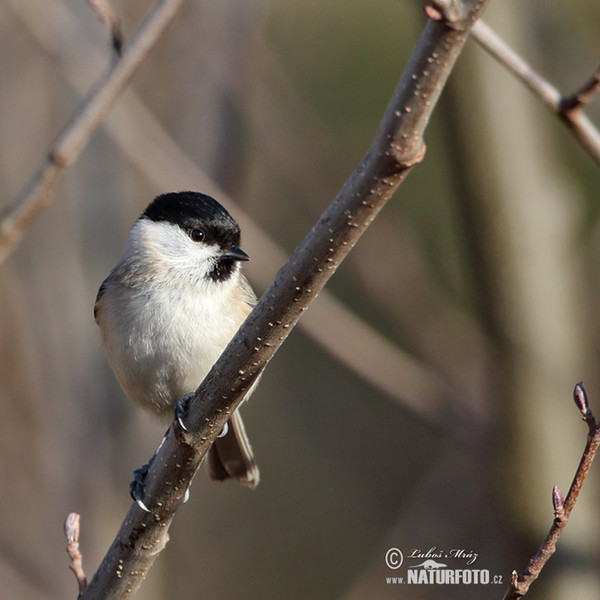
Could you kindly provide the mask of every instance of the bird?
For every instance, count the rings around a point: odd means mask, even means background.
[[[240,227],[226,209],[213,198],[200,192],[183,191],[160,194],[150,203],[132,227],[122,257],[99,288],[94,307],[94,315],[101,332],[102,344],[110,367],[126,395],[135,403],[161,418],[170,418],[180,399],[191,397],[256,303],[256,296],[241,269],[241,264],[250,258],[240,247]],[[225,428],[209,450],[207,462],[209,476],[214,480],[233,479],[253,489],[259,482],[259,470],[238,408],[230,417]],[[135,500],[140,492],[134,492],[135,480],[131,489]],[[256,382],[246,395],[245,401],[255,389]]]

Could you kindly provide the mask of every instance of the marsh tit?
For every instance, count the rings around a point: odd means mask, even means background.
[[[213,198],[195,191],[161,194],[146,209],[131,230],[123,256],[100,287],[94,308],[95,318],[101,330],[103,346],[110,366],[127,396],[144,408],[162,417],[172,417],[173,408],[179,399],[194,392],[203,380],[256,302],[256,298],[239,264],[250,259],[240,248],[240,227],[228,212]],[[217,480],[232,478],[251,487],[257,486],[259,473],[238,409],[231,415],[227,426],[208,452],[208,469],[210,477]]]

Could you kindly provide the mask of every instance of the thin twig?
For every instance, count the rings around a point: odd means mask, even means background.
[[[586,422],[588,429],[587,442],[568,494],[564,500],[558,486],[554,486],[552,496],[554,511],[554,521],[545,539],[522,573],[517,575],[516,571],[513,571],[510,585],[503,600],[515,600],[526,595],[532,583],[536,580],[544,566],[556,550],[556,544],[571,514],[600,444],[600,429],[589,407],[586,394],[582,384],[578,383],[574,390],[574,400],[582,415],[582,419]]]
[[[121,54],[124,40],[120,22],[113,7],[108,0],[87,0],[90,5],[98,14],[103,23],[106,25],[110,33],[112,48],[119,57]]]
[[[94,131],[127,83],[181,6],[185,0],[157,0],[154,4],[130,41],[125,47],[121,59],[111,64],[105,74],[101,76],[53,144],[41,166],[15,199],[0,215],[0,263],[12,251],[36,216],[51,200],[52,192],[62,174],[78,157]]]
[[[79,549],[80,515],[76,513],[70,513],[67,518],[64,525],[64,530],[67,541],[67,545],[66,550],[71,560],[69,567],[73,572],[78,583],[79,591],[80,595],[86,590],[88,583],[82,564],[82,555]]]
[[[465,0],[468,16],[462,26],[452,28],[445,23],[429,20],[385,112],[374,141],[360,164],[267,290],[196,392],[190,403],[185,433],[175,421],[148,471],[144,501],[152,512],[146,513],[133,503],[113,543],[81,600],[119,597],[137,590],[155,559],[174,516],[196,471],[215,438],[302,315],[370,224],[411,170],[422,160],[425,150],[423,136],[431,115],[452,68],[466,41],[468,28],[487,4],[487,0]]]
[[[600,67],[599,67],[590,78],[580,89],[570,96],[564,97],[561,101],[561,110],[566,113],[572,111],[574,111],[588,104],[591,100],[594,94],[598,93],[600,86]]]
[[[519,79],[551,111],[560,118],[571,131],[575,138],[595,161],[600,165],[600,133],[595,126],[579,108],[585,104],[600,85],[598,81],[599,71],[575,94],[564,99],[559,91],[545,79],[517,53],[513,50],[488,26],[481,19],[472,27],[471,34],[485,50]]]

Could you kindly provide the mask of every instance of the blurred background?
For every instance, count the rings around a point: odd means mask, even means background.
[[[136,598],[147,600],[174,598],[267,599],[501,598],[513,569],[522,570],[552,523],[551,486],[568,490],[588,432],[570,398],[574,384],[583,379],[593,408],[600,417],[598,300],[600,292],[599,168],[558,121],[471,40],[467,43],[426,134],[428,151],[269,365],[259,388],[243,411],[263,477],[255,492],[196,476],[190,501],[176,514],[169,543]],[[130,473],[150,457],[165,428],[127,402],[103,359],[92,309],[97,288],[121,255],[130,226],[155,195],[188,188],[214,194],[241,223],[250,279],[260,295],[362,158],[426,20],[420,2],[390,0],[319,2],[314,0],[196,1],[186,3],[80,158],[61,180],[53,204],[40,215],[16,250],[0,267],[0,577],[3,598],[47,600],[76,596],[76,582],[69,571],[62,526],[68,512],[81,512],[84,567],[91,577],[112,540],[129,505]],[[110,59],[107,32],[85,1],[1,0],[0,5],[0,207],[14,198],[44,157],[46,149]],[[573,92],[594,72],[600,53],[600,5],[586,0],[508,1],[492,3],[485,20],[564,93]],[[600,593],[598,475],[594,467],[555,555],[529,598],[597,598]],[[411,551],[476,552],[475,567],[503,577],[502,586],[402,586],[386,583],[386,577],[405,575]],[[114,0],[127,37],[152,4],[150,0]],[[383,559],[392,546],[403,550],[406,564],[393,572]],[[464,560],[442,560],[452,568],[465,568]],[[587,112],[600,123],[598,101]]]

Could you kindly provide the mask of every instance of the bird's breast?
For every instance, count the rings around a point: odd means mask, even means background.
[[[133,401],[159,414],[170,415],[172,406],[180,397],[193,391],[197,388],[234,334],[245,317],[245,310],[236,310],[227,299],[218,295],[209,296],[189,293],[175,294],[157,290],[153,293],[119,294],[119,290],[112,290],[116,294],[106,306],[111,306],[111,310],[101,310],[103,340],[111,367],[125,392]]]

